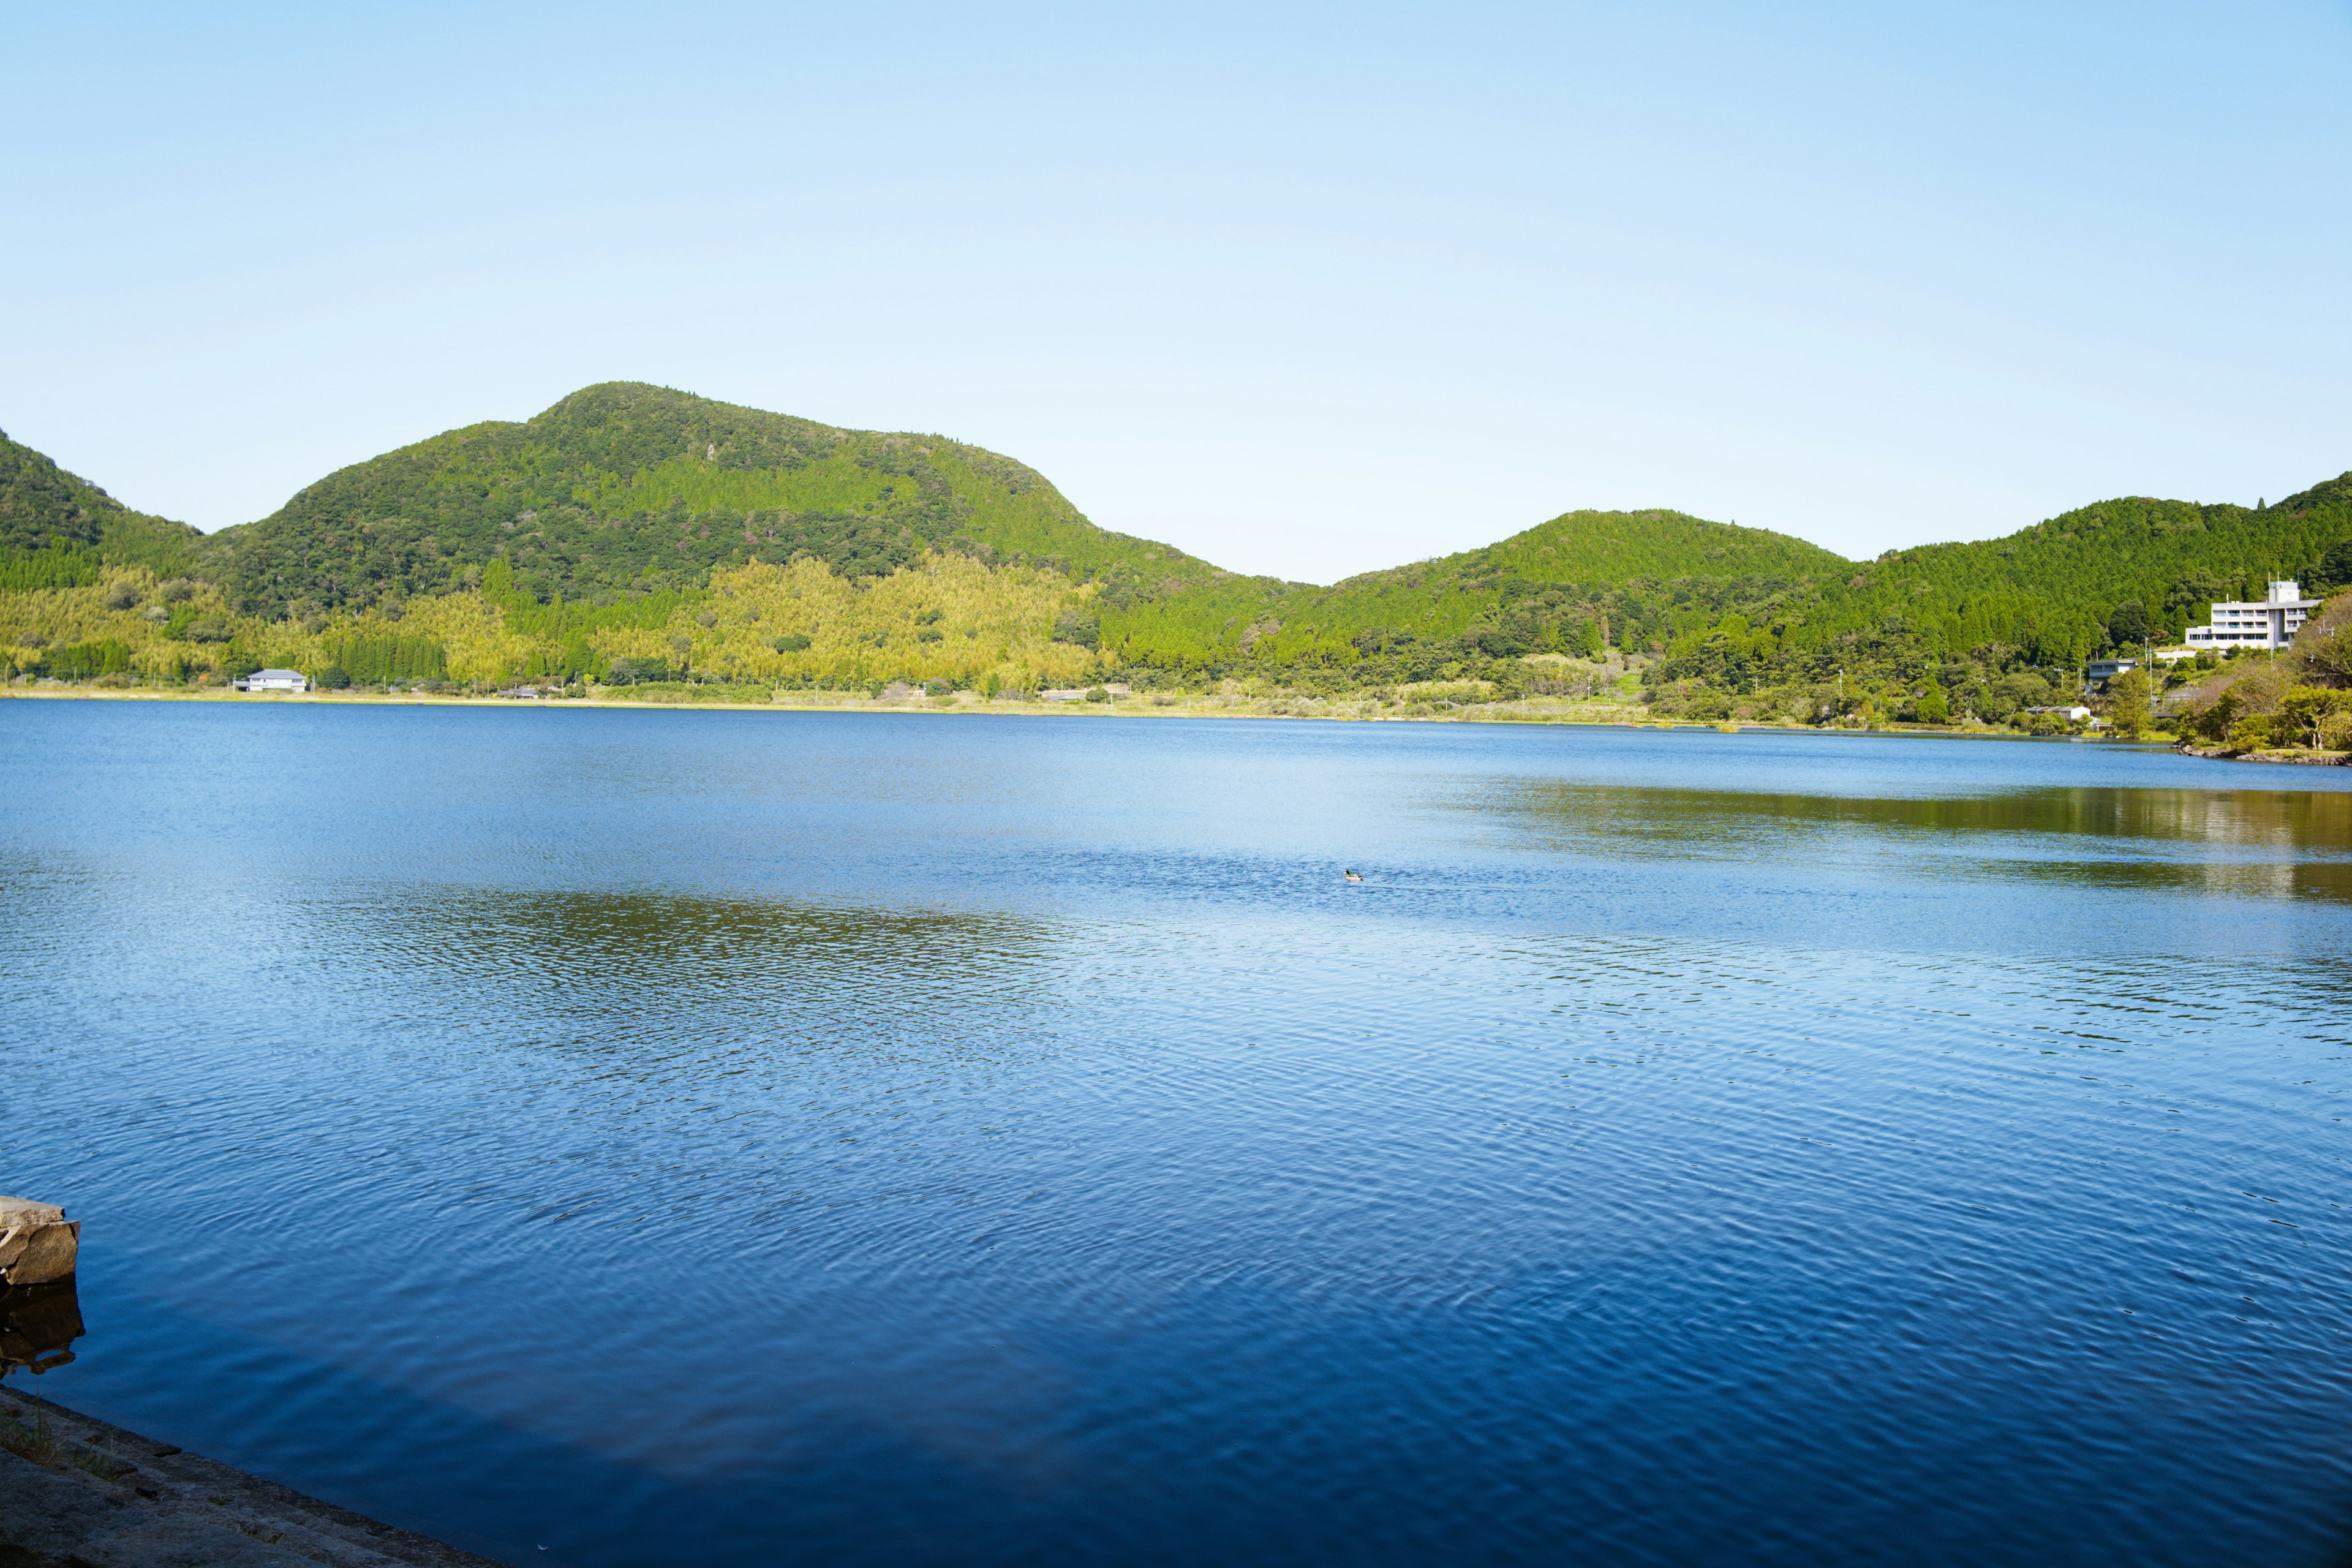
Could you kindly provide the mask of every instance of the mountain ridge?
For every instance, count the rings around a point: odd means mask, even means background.
[[[2308,574],[2352,545],[2352,473],[2258,508],[2129,497],[2095,502],[1990,540],[1920,544],[1857,563],[1794,535],[1714,521],[1665,508],[1568,511],[1486,545],[1317,585],[1231,573],[1167,543],[1100,529],[1029,465],[945,436],[856,430],[634,382],[584,386],[527,419],[465,425],[333,471],[263,519],[208,534],[124,508],[100,488],[0,435],[0,588],[82,590],[125,571],[187,584],[142,611],[17,614],[16,668],[40,665],[45,643],[113,639],[123,661],[191,669],[246,657],[312,658],[334,626],[466,647],[447,667],[567,676],[603,674],[615,661],[805,684],[899,677],[968,683],[1067,679],[1081,667],[1179,683],[1246,677],[1309,690],[1389,686],[1474,674],[1508,685],[1527,655],[1651,655],[1653,685],[1746,696],[1861,672],[1882,680],[1970,679],[2010,667],[2071,668],[2098,650],[2202,619],[2202,603],[2254,588],[2250,567]],[[707,601],[743,596],[786,618],[824,599],[824,626],[754,632]],[[874,597],[862,591],[920,570],[939,584]],[[952,602],[964,642],[940,630]]]
[[[1080,574],[1205,576],[1218,570],[1171,546],[1095,528],[1040,473],[1013,458],[943,437],[854,430],[631,382],[583,387],[524,422],[489,421],[455,429],[342,468],[299,492],[269,517],[212,535],[232,595],[256,613],[279,613],[304,598],[328,607],[445,589],[465,569],[508,558],[518,584],[539,597],[592,598],[680,588],[722,566],[814,557],[846,577],[869,577],[899,568],[929,549],[961,549],[985,561],[1047,563]]]

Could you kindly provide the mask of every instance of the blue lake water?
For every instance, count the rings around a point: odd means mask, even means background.
[[[2334,1563],[2352,1549],[2352,771],[2261,768],[2086,745],[1490,726],[0,701],[0,1189],[63,1204],[85,1221],[79,1359],[39,1381],[59,1401],[490,1554],[532,1563]]]

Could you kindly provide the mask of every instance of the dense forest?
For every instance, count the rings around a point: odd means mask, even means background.
[[[207,534],[133,510],[0,436],[0,661],[31,677],[169,681],[282,663],[362,683],[551,679],[870,689],[887,681],[995,691],[1118,675],[1139,686],[1198,689],[1223,682],[1324,695],[1465,680],[1501,700],[1558,683],[1563,668],[1636,669],[1654,708],[1688,717],[2005,716],[2067,684],[2086,658],[2178,637],[2214,598],[2251,595],[2274,573],[2323,588],[2352,582],[2352,475],[2256,508],[2135,498],[2099,502],[1990,542],[1916,547],[1858,563],[1790,536],[1661,510],[1568,513],[1491,546],[1318,586],[1229,574],[1165,544],[1097,529],[1044,478],[1015,460],[943,437],[853,431],[633,383],[587,387],[530,420],[462,427],[327,476],[259,521]]]

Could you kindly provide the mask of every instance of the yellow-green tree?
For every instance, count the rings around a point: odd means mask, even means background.
[[[2109,683],[2106,690],[2109,723],[2126,739],[2138,739],[2147,731],[2152,722],[2150,701],[2151,683],[2145,670],[2136,668],[2114,678]]]

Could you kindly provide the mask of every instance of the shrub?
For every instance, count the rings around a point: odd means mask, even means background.
[[[337,689],[349,688],[352,684],[352,677],[341,665],[330,665],[320,670],[316,678],[316,685],[321,689]]]
[[[766,703],[773,701],[773,689],[761,685],[652,681],[632,684],[624,694],[616,694],[621,700],[668,703]]]
[[[771,645],[774,651],[781,653],[803,651],[812,647],[812,640],[808,636],[801,634],[785,634],[773,638]]]
[[[2106,694],[2110,721],[2122,734],[2130,739],[2137,739],[2147,730],[2152,721],[2150,703],[2151,683],[2145,670],[2135,668],[2120,675],[2109,683]]]
[[[1108,703],[1112,700],[1111,694],[1106,687],[1097,686],[1087,689],[1085,694],[1085,701],[1091,703]]]
[[[2312,686],[2294,688],[2284,698],[2272,724],[2273,734],[2304,744],[2318,745],[2320,729],[2329,719],[2352,710],[2352,693]]]
[[[2295,647],[2306,676],[2317,683],[2336,687],[2352,687],[2352,620],[2343,621],[2316,633],[2299,635]]]
[[[135,607],[141,601],[142,596],[137,588],[130,584],[119,582],[105,593],[103,603],[107,609],[114,611],[127,610]]]
[[[2210,705],[2188,716],[2188,725],[2190,730],[2208,741],[2219,742],[2226,737],[2242,710],[2242,704],[2234,693],[2225,691]]]
[[[2240,720],[2231,729],[2223,743],[2230,751],[2242,752],[2268,748],[2273,742],[2270,719],[2255,714]]]
[[[1710,689],[1700,689],[1687,697],[1680,705],[1682,715],[1706,723],[1727,720],[1731,715],[1731,701],[1726,695]]]
[[[604,678],[604,683],[610,685],[630,685],[667,680],[670,672],[668,666],[662,660],[650,658],[620,658],[610,661]]]

